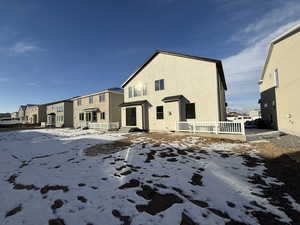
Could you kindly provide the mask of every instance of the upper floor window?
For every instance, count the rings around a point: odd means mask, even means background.
[[[155,91],[164,90],[164,79],[159,79],[161,80],[155,80]]]
[[[78,106],[82,105],[82,101],[83,100],[79,99],[77,101],[77,106]]]
[[[64,107],[62,106],[57,106],[57,112],[63,112],[64,111]]]
[[[274,72],[274,81],[275,87],[278,87],[279,85],[279,75],[277,67]]]
[[[93,96],[89,96],[89,104],[92,104],[93,102]]]
[[[139,86],[134,86],[134,97],[137,97],[142,95],[142,88]]]
[[[128,90],[128,96],[130,99],[133,95],[132,91],[133,93],[132,88],[133,87],[129,87]]]
[[[128,96],[129,98],[133,97],[146,96],[147,94],[147,84],[139,84],[132,87],[129,87],[128,90]]]
[[[104,102],[105,100],[105,94],[100,94],[99,97],[99,102]]]
[[[194,119],[196,118],[195,107],[195,103],[187,103],[186,106],[186,119]]]

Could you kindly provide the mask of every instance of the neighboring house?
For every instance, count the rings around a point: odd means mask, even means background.
[[[120,105],[123,101],[124,97],[123,94],[123,90],[119,88],[112,88],[99,92],[83,96],[77,97],[73,99],[74,119],[74,127],[76,128],[83,127],[87,127],[91,123],[96,123],[106,125],[101,127],[107,127],[111,123],[118,123],[120,127],[121,119],[121,114]]]
[[[18,116],[18,112],[12,112],[14,113],[10,113],[11,120],[12,119],[18,119],[19,117]]]
[[[227,113],[227,121],[236,122],[245,122],[251,120],[251,116],[250,118],[247,114],[239,112],[233,111],[231,111]]]
[[[156,131],[176,131],[176,122],[183,121],[222,121],[226,120],[225,92],[227,89],[221,61],[219,60],[199,57],[161,51],[157,51],[142,65],[123,83],[124,93],[124,102],[121,106],[122,123],[122,127],[137,127],[141,129]]]
[[[47,126],[56,127],[73,127],[73,103],[72,99],[67,99],[65,100],[48,103],[46,105],[47,125]]]
[[[19,118],[21,123],[24,123],[25,121],[25,114],[26,106],[25,105],[21,105],[19,108],[18,113]]]
[[[25,112],[25,123],[32,124],[39,124],[42,122],[46,122],[46,106],[44,105],[27,105]]]
[[[259,85],[260,89],[261,97],[260,101],[262,118],[269,127],[275,129],[292,134],[300,135],[300,108],[298,96],[300,95],[300,65],[299,61],[300,55],[300,24],[299,24],[272,41],[265,64]]]
[[[260,119],[261,117],[261,110],[259,109],[253,109],[255,110],[251,110],[249,113],[249,117],[250,116],[252,120]]]
[[[26,104],[28,105],[22,105],[19,107],[18,114],[19,118],[21,123],[27,123],[28,121],[28,116],[26,116],[26,108],[31,106],[35,106],[31,104]]]

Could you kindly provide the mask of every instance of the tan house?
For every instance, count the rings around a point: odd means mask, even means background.
[[[119,128],[121,121],[121,113],[119,105],[123,102],[123,90],[119,88],[106,89],[107,90],[87,95],[74,98],[73,99],[74,104],[73,105],[74,113],[73,117],[74,123],[74,128],[85,127],[104,129],[115,129]]]
[[[300,135],[300,106],[298,98],[300,94],[300,66],[299,62],[300,56],[300,24],[294,27],[271,42],[268,54],[259,85],[261,96],[260,102],[262,119],[268,124],[270,128],[277,129],[284,132],[296,135]]]
[[[142,65],[123,83],[124,93],[124,102],[121,106],[122,123],[122,127],[135,127],[146,130],[155,131],[176,131],[176,122],[183,121],[222,121],[226,120],[225,92],[227,88],[221,61],[219,60],[161,51],[157,51]]]
[[[38,124],[42,122],[46,122],[46,106],[44,105],[28,105],[26,106],[25,115],[25,123],[32,124]]]
[[[26,107],[28,106],[24,105],[22,105],[19,107],[18,114],[19,118],[21,123],[25,123],[26,121],[26,115],[25,117]]]
[[[11,120],[12,119],[18,119],[19,117],[18,116],[18,112],[14,112],[10,113]]]
[[[54,127],[73,127],[73,103],[72,99],[65,99],[67,100],[58,101],[46,104],[47,125],[47,126]]]

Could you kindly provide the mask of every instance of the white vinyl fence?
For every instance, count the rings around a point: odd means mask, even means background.
[[[102,123],[101,123],[92,122],[88,123],[88,128],[91,129],[109,130],[115,130],[120,128],[119,123],[119,122]]]
[[[201,122],[177,122],[176,127],[177,131],[183,132],[204,133],[225,134],[236,134],[245,135],[245,130],[244,123],[242,122],[233,122],[221,121],[213,122],[215,121],[210,122],[206,122],[205,121]]]

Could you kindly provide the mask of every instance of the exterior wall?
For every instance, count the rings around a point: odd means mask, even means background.
[[[85,110],[93,108],[97,109],[97,122],[100,123],[117,122],[121,123],[121,110],[119,106],[123,101],[123,93],[119,93],[108,91],[106,91],[102,93],[99,93],[87,96],[80,97],[81,101],[81,105],[78,105],[78,98],[74,100],[73,108],[74,110],[74,127],[76,128],[80,127],[81,123],[79,119],[79,114],[88,112]],[[99,101],[99,96],[104,94],[105,95],[105,99],[104,103]],[[101,111],[105,113],[105,119],[101,119],[100,115]],[[93,103],[89,104],[89,97],[93,95]],[[86,117],[84,114],[84,121],[86,121]]]
[[[300,107],[298,97],[300,93],[300,81],[299,77],[300,71],[300,66],[299,62],[300,54],[300,32],[299,32],[275,44],[272,51],[264,76],[263,81],[260,85],[260,91],[263,92],[275,86],[274,71],[278,68],[278,85],[275,89],[276,102],[277,110],[277,117],[278,129],[285,132],[297,135],[300,135]],[[262,117],[263,115],[263,109],[262,107]]]
[[[226,111],[226,104],[225,91],[221,81],[220,76],[216,77],[218,78],[218,84],[219,100],[219,111],[220,115],[219,120],[222,121],[226,121],[227,114]]]
[[[11,118],[13,119],[20,118],[18,116],[18,112],[14,112],[12,113],[11,114]]]
[[[20,107],[18,113],[19,119],[20,117],[20,122],[24,123],[25,121],[25,108],[24,107]]]
[[[196,119],[198,121],[218,121],[224,118],[220,118],[219,105],[219,99],[217,75],[217,69],[215,63],[164,54],[158,54],[144,69],[125,86],[124,91],[124,102],[131,102],[135,101],[146,100],[149,102],[148,117],[150,130],[169,130],[171,121],[174,118],[167,115],[167,111],[171,111],[171,113],[179,113],[181,120],[185,120],[185,108],[181,106],[181,107],[167,106],[168,103],[164,103],[162,99],[169,96],[182,95],[191,103],[195,103]],[[147,84],[147,96],[142,96],[129,98],[127,88],[140,85],[141,84]],[[164,106],[164,120],[156,120],[156,106]],[[160,79],[164,79],[165,90],[155,91],[155,81]],[[124,114],[122,110],[122,119],[124,118]],[[175,124],[176,120],[171,122]]]
[[[59,103],[48,105],[47,106],[47,115],[54,113],[55,115],[55,126],[58,127],[73,127],[73,103],[71,102],[59,102]],[[59,110],[62,108],[64,110]],[[50,122],[48,121],[47,121],[48,123]]]
[[[67,127],[73,127],[73,102],[65,102],[64,105],[64,126]]]
[[[26,107],[25,113],[26,123],[33,124],[39,123],[39,107],[37,106],[30,106]]]
[[[124,102],[124,97],[123,93],[119,94],[120,93],[109,92],[109,122],[119,122],[121,126],[121,108],[119,105]]]

